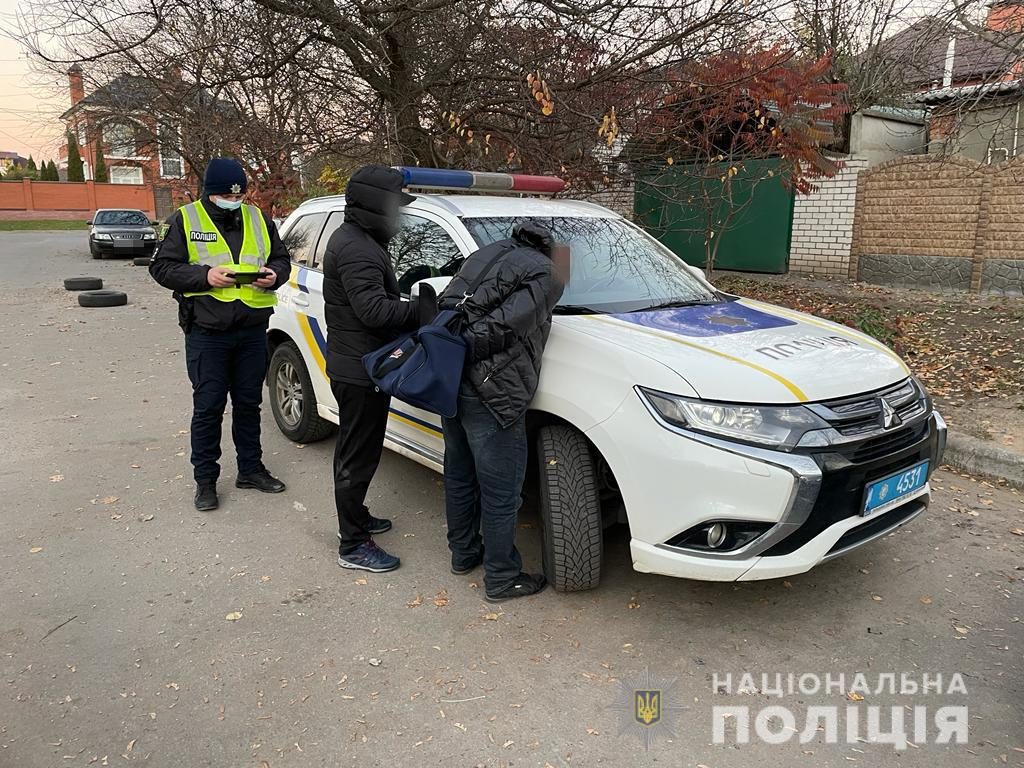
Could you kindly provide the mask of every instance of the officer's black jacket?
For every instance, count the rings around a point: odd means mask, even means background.
[[[179,303],[179,322],[185,331],[193,326],[212,331],[222,331],[268,323],[273,308],[250,308],[240,301],[224,302],[210,296],[184,297],[183,293],[208,291],[210,287],[207,280],[208,266],[188,263],[189,259],[183,215],[179,209],[166,220],[169,229],[158,247],[150,266],[150,275],[161,285],[172,290]],[[202,204],[223,236],[237,264],[243,237],[241,211],[225,211],[203,197]],[[264,213],[270,238],[270,251],[266,267],[277,274],[275,290],[289,280],[291,267],[289,252],[280,237],[275,223]]]
[[[366,386],[372,384],[361,362],[362,356],[394,340],[403,331],[415,329],[419,320],[419,304],[401,300],[401,293],[386,247],[392,236],[388,206],[394,203],[402,185],[382,169],[378,174],[366,173],[359,183],[350,183],[346,196],[345,223],[330,236],[323,263],[325,312],[328,331],[327,373],[332,380]]]

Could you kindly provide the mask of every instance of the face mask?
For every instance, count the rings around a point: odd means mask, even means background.
[[[238,210],[243,204],[241,200],[237,201],[232,201],[221,198],[211,198],[211,201],[219,208],[230,211]]]

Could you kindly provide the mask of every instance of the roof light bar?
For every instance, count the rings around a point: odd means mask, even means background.
[[[540,194],[557,194],[565,188],[565,182],[557,177],[470,171],[413,167],[397,167],[404,177],[405,187],[451,190],[469,190],[485,192],[516,192]]]

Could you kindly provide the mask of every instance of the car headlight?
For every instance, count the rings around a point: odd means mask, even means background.
[[[93,238],[99,240],[112,240],[112,235],[105,233],[93,233]]]
[[[755,444],[779,450],[791,450],[796,447],[820,447],[831,444],[826,435],[830,428],[827,422],[802,406],[767,406],[708,402],[650,390],[638,388],[639,393],[662,419],[672,425],[696,432],[704,433],[742,442]]]
[[[146,233],[143,235],[143,239],[149,241],[156,240],[156,234],[154,233]]]

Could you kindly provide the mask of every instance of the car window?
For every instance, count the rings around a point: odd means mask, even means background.
[[[389,244],[389,250],[401,292],[408,295],[412,285],[420,280],[441,275],[443,267],[462,256],[460,249],[450,235],[438,224],[424,218],[410,214],[402,214],[401,229]]]
[[[92,222],[96,225],[108,226],[110,225],[119,226],[146,226],[150,225],[150,221],[147,215],[140,211],[128,210],[109,210],[105,211],[98,211]]]
[[[630,312],[659,306],[672,302],[706,303],[720,299],[695,277],[681,259],[649,235],[619,219],[582,217],[496,217],[492,218],[464,218],[464,222],[478,244],[482,246],[510,237],[514,224],[527,220],[548,229],[555,241],[568,243],[571,255],[570,278],[559,304],[563,306],[587,307],[606,312]]]
[[[344,223],[344,211],[337,211],[330,214],[318,241],[314,254],[312,263],[309,266],[316,269],[322,269],[323,261],[331,235]]]
[[[318,235],[327,216],[325,213],[316,213],[303,216],[297,220],[283,237],[283,241],[288,250],[293,263],[308,266],[310,257]]]

